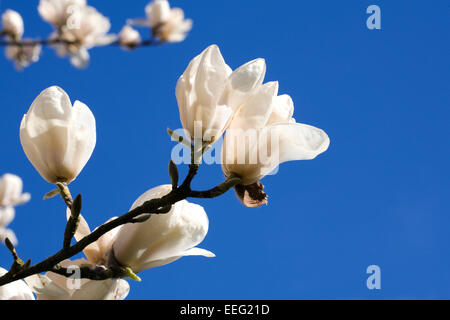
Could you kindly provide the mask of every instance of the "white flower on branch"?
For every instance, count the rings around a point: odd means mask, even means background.
[[[78,68],[84,68],[88,65],[90,58],[88,50],[96,46],[104,46],[116,41],[117,37],[112,34],[108,34],[111,27],[110,21],[100,13],[93,7],[89,6],[78,6],[76,10],[70,10],[71,13],[70,18],[65,20],[65,24],[57,27],[55,32],[50,36],[50,40],[56,42],[54,46],[59,56],[69,56],[72,64]]]
[[[141,42],[141,37],[138,31],[134,29],[130,26],[129,25],[125,25],[119,34],[119,44],[124,48],[129,50],[134,48],[140,44]]]
[[[52,24],[56,29],[60,29],[66,26],[71,17],[76,18],[76,13],[86,7],[87,3],[86,0],[40,0],[38,8],[39,13],[44,20]]]
[[[159,40],[169,42],[181,42],[186,38],[187,34],[192,28],[192,19],[185,19],[183,10],[179,8],[170,8],[170,3],[166,0],[154,0],[147,5],[145,9],[146,15],[146,19],[134,19],[130,20],[130,23],[135,25],[146,26],[152,28],[153,35],[157,37]]]
[[[29,193],[22,193],[23,187],[23,183],[21,178],[15,175],[11,174],[4,174],[0,179],[0,207],[16,206],[25,203],[29,201],[31,197]]]
[[[119,264],[129,267],[136,273],[143,270],[164,265],[172,262],[184,256],[189,256],[198,255],[208,257],[216,256],[210,251],[194,247],[202,242],[208,231],[209,223],[208,218],[204,210],[201,206],[183,200],[174,204],[169,212],[164,214],[154,214],[147,221],[140,223],[128,224],[121,226],[113,245],[113,251],[115,258]],[[161,185],[150,190],[139,197],[132,206],[131,210],[152,199],[159,198],[169,193],[172,189],[172,185]]]
[[[328,136],[323,130],[307,125],[298,123],[292,118],[294,107],[292,100],[288,95],[277,96],[278,92],[278,82],[270,82],[263,85],[243,104],[233,120],[226,134],[222,148],[222,169],[226,177],[236,175],[242,179],[241,184],[235,187],[238,196],[246,206],[254,207],[267,203],[266,195],[263,191],[263,187],[259,180],[277,168],[279,164],[288,161],[313,159],[318,155],[326,151],[330,142]]]
[[[188,138],[192,141],[194,137],[212,143],[220,138],[226,129],[235,113],[243,102],[261,85],[264,78],[266,68],[264,59],[256,59],[249,62],[232,72],[231,68],[226,64],[217,45],[211,45],[192,60],[183,74],[179,79],[176,86],[176,95],[182,124]],[[195,130],[200,130],[201,137]]]
[[[34,100],[28,112],[22,119],[20,130],[20,137],[23,148],[29,160],[44,179],[51,183],[63,182],[68,184],[76,178],[88,161],[94,149],[96,142],[96,126],[95,119],[91,111],[84,103],[77,101],[72,105],[69,96],[59,87],[54,86],[45,90]]]
[[[6,237],[10,240],[13,245],[17,245],[17,239],[13,231],[5,228],[11,223],[15,216],[15,211],[14,206],[20,205],[29,201],[31,197],[29,193],[22,193],[23,185],[21,178],[15,175],[11,174],[4,174],[0,179],[0,241],[5,241]]]
[[[36,294],[37,300],[121,300],[125,299],[129,292],[130,288],[128,282],[122,279],[110,279],[98,281],[87,279],[81,279],[77,277],[77,268],[84,266],[91,266],[90,262],[84,259],[79,259],[74,261],[66,260],[60,263],[61,266],[67,268],[73,272],[73,275],[68,278],[48,271],[45,275],[34,275],[26,278],[25,280],[34,293]]]
[[[8,9],[3,13],[2,18],[2,28],[0,31],[9,37],[14,40],[20,40],[24,32],[24,23],[22,18],[20,14],[13,10]]]
[[[42,50],[42,46],[36,43],[34,44],[24,44],[19,46],[17,45],[11,45],[6,47],[5,52],[7,58],[14,62],[16,69],[20,71],[39,60]],[[34,41],[31,39],[24,39],[23,42],[25,43]]]
[[[11,283],[1,286],[0,287],[0,300],[36,300],[31,290],[23,280],[18,280]],[[3,276],[8,271],[0,267],[0,276]]]

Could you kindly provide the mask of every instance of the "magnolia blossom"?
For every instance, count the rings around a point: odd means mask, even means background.
[[[226,134],[222,148],[222,168],[225,176],[229,177],[233,175],[240,177],[243,182],[235,188],[238,196],[246,206],[255,207],[268,202],[263,190],[263,185],[258,181],[277,168],[279,164],[287,161],[312,159],[328,149],[329,143],[329,138],[323,130],[307,125],[298,123],[292,118],[294,107],[292,100],[288,95],[277,96],[278,92],[278,82],[270,82],[261,86],[243,105],[232,121]]]
[[[12,38],[12,39],[19,40],[22,36],[24,32],[24,23],[22,18],[20,14],[17,12],[13,10],[8,9],[3,13],[2,18],[2,25],[3,29],[0,30],[1,31]]]
[[[91,262],[84,259],[79,259],[74,261],[66,260],[60,263],[61,266],[67,268],[74,273],[69,278],[50,272],[43,275],[33,275],[25,279],[28,285],[36,295],[38,300],[121,300],[125,299],[129,292],[130,288],[128,282],[122,279],[110,279],[98,281],[87,279],[80,279],[76,277],[78,268],[87,265],[91,266]]]
[[[18,280],[11,283],[1,286],[0,287],[0,300],[35,300],[33,293],[27,285],[23,280]],[[0,276],[4,276],[8,271],[0,267]]]
[[[0,179],[0,207],[4,207],[13,206],[19,205],[29,201],[31,197],[29,193],[22,193],[23,187],[23,183],[21,178],[15,175],[11,174],[4,174]]]
[[[234,71],[226,64],[217,45],[211,45],[199,55],[192,60],[183,74],[179,79],[176,88],[176,95],[182,124],[187,136],[191,141],[195,138],[212,143],[220,138],[230,122],[233,116],[243,102],[261,85],[265,74],[266,67],[264,59],[255,59],[245,64]]]
[[[192,28],[192,19],[185,19],[183,10],[179,8],[170,8],[170,3],[166,0],[154,0],[147,5],[145,9],[146,15],[146,19],[134,19],[130,21],[132,24],[151,27],[154,35],[163,41],[172,42],[181,42],[186,38],[187,34]]]
[[[45,180],[51,183],[62,182],[69,183],[74,180],[81,171],[89,159],[94,149],[96,142],[96,128],[95,119],[91,111],[84,103],[77,101],[72,105],[69,96],[59,87],[53,86],[43,91],[33,102],[27,114],[23,117],[20,128],[20,139],[25,153],[32,164]]]
[[[75,22],[77,12],[82,11],[87,5],[86,0],[40,0],[38,8],[39,13],[44,20],[52,24],[56,29],[60,29],[65,26],[69,23],[69,25]]]
[[[12,174],[4,174],[0,179],[0,241],[4,241],[7,237],[15,246],[17,243],[17,239],[13,231],[5,228],[11,223],[15,216],[14,206],[22,204],[29,201],[31,197],[29,193],[22,193],[23,183],[20,177]]]
[[[116,40],[116,36],[108,33],[111,27],[110,21],[100,13],[93,7],[89,6],[83,6],[78,9],[73,11],[65,25],[60,27],[50,36],[50,40],[58,40],[64,42],[55,44],[54,46],[58,55],[62,57],[66,56],[70,56],[70,60],[73,65],[78,68],[84,68],[88,65],[90,58],[88,50],[96,46],[100,46],[107,45]]]
[[[12,45],[6,47],[5,51],[6,57],[10,60],[14,62],[16,69],[20,71],[39,60],[42,50],[42,46],[39,44],[32,43],[34,44],[28,44],[20,46]],[[32,42],[32,39],[24,39],[23,42]]]
[[[132,49],[136,47],[141,41],[141,37],[138,31],[134,29],[131,26],[127,25],[125,26],[124,26],[119,34],[119,41],[120,45],[126,49]]]
[[[113,251],[115,258],[119,264],[130,267],[136,273],[146,269],[164,265],[174,261],[184,256],[199,255],[209,257],[214,257],[213,253],[209,251],[194,247],[202,242],[207,233],[209,224],[208,218],[204,210],[201,206],[183,200],[174,204],[168,213],[159,215],[153,215],[146,221],[142,223],[130,224],[123,225],[120,229],[114,241],[113,247]],[[164,196],[172,190],[172,185],[161,185],[146,192],[137,199],[131,208],[132,210],[147,201]]]

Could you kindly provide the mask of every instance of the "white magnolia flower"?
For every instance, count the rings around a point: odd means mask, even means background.
[[[23,183],[21,178],[15,175],[11,174],[4,174],[0,179],[0,207],[4,207],[13,206],[19,205],[29,201],[31,197],[29,193],[22,193],[23,187]]]
[[[36,300],[31,290],[23,280],[18,280],[11,283],[1,286],[0,287],[0,300]],[[3,276],[8,271],[0,267],[0,276]]]
[[[37,300],[121,300],[125,299],[129,292],[129,286],[128,282],[122,279],[110,279],[98,281],[87,279],[76,279],[77,268],[86,265],[91,265],[90,262],[84,259],[79,259],[74,261],[66,260],[60,263],[61,266],[72,270],[73,276],[69,278],[50,272],[43,275],[34,275],[26,278],[25,280],[29,286],[37,296]]]
[[[44,179],[51,183],[62,182],[69,183],[76,178],[88,161],[94,149],[96,142],[96,128],[95,119],[91,111],[84,103],[77,101],[72,105],[69,96],[59,87],[53,86],[43,91],[33,102],[27,114],[23,117],[20,129],[20,137],[23,148],[29,160]]]
[[[169,42],[181,42],[186,38],[187,34],[192,28],[192,19],[185,19],[183,10],[179,8],[170,8],[170,3],[166,0],[154,0],[147,5],[145,9],[146,15],[146,19],[135,19],[130,21],[132,24],[151,27],[152,28],[153,34],[161,40]]]
[[[90,58],[88,50],[96,46],[102,46],[107,45],[115,41],[117,37],[111,34],[107,34],[111,27],[109,19],[105,17],[94,8],[90,6],[85,6],[73,13],[71,17],[74,21],[70,24],[68,23],[55,31],[50,37],[51,40],[60,40],[67,43],[58,43],[54,45],[58,55],[63,57],[70,56],[70,60],[73,65],[78,68],[84,68],[88,65]]]
[[[164,265],[174,261],[184,256],[200,255],[207,257],[214,257],[214,254],[209,251],[194,247],[202,242],[207,233],[209,224],[208,218],[204,210],[201,206],[182,200],[173,205],[169,213],[158,215],[152,215],[147,221],[140,223],[123,225],[120,229],[113,244],[113,253],[118,263],[124,266],[130,267],[136,273],[146,269]],[[172,189],[171,185],[161,185],[150,190],[139,197],[132,206],[131,210],[141,205],[145,202],[152,199],[161,197],[169,193]]]
[[[3,13],[2,18],[2,31],[7,35],[13,39],[16,40],[22,39],[21,38],[24,32],[24,23],[22,18],[20,14],[17,12],[13,10],[8,9]]]
[[[329,138],[323,130],[307,125],[298,123],[292,118],[294,107],[292,100],[288,95],[277,96],[278,90],[278,82],[270,82],[261,86],[243,105],[232,121],[226,134],[222,148],[222,168],[225,176],[238,175],[242,180],[241,184],[235,187],[238,196],[244,204],[250,207],[254,207],[267,203],[266,195],[263,191],[263,187],[259,180],[277,168],[279,164],[287,161],[312,159],[327,150],[329,143]]]
[[[192,60],[183,74],[178,80],[176,88],[176,95],[178,103],[181,121],[187,136],[192,142],[194,138],[212,143],[220,138],[230,122],[233,116],[240,106],[261,84],[264,78],[266,68],[264,59],[256,59],[245,64],[234,71],[226,64],[217,45],[211,45],[199,55]],[[200,128],[201,137],[194,137],[195,128]]]
[[[16,69],[20,71],[39,60],[42,50],[42,46],[39,44],[25,44],[27,45],[18,46],[12,45],[6,47],[5,52],[7,58],[14,62]],[[33,42],[33,39],[24,39],[23,42]]]
[[[132,49],[136,47],[141,41],[141,37],[138,31],[134,29],[130,26],[129,25],[125,25],[119,34],[119,41],[120,45],[126,49]]]
[[[44,20],[52,24],[57,30],[69,24],[76,22],[76,14],[85,8],[87,4],[86,0],[40,0],[38,8],[39,13]],[[72,19],[72,21],[67,21]]]
[[[22,204],[29,201],[31,197],[29,193],[22,193],[23,183],[20,177],[12,174],[4,174],[0,179],[0,241],[4,241],[7,237],[15,246],[17,243],[17,239],[13,231],[5,228],[11,223],[15,216],[14,206]]]

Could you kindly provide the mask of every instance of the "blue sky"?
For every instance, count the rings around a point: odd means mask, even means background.
[[[295,120],[325,129],[332,141],[329,150],[315,160],[282,164],[277,175],[266,177],[263,182],[269,195],[269,205],[256,209],[243,208],[232,191],[216,200],[194,201],[204,206],[210,218],[210,231],[201,246],[216,253],[216,258],[187,257],[169,265],[143,272],[141,283],[131,282],[129,299],[450,299],[450,204],[446,200],[450,191],[449,146],[448,141],[450,48],[449,35],[450,26],[448,1],[270,1],[266,0],[174,1],[172,5],[182,7],[195,24],[193,30],[183,43],[128,52],[115,48],[96,48],[91,51],[91,64],[87,70],[78,70],[46,48],[39,62],[19,74],[5,58],[0,58],[0,173],[11,172],[23,177],[26,192],[32,193],[32,201],[18,209],[12,226],[20,241],[18,248],[20,254],[37,262],[60,249],[65,221],[64,204],[57,199],[42,201],[42,196],[53,187],[43,180],[28,161],[21,148],[18,132],[21,118],[40,91],[54,84],[65,89],[73,100],[78,99],[86,103],[96,116],[98,141],[93,156],[71,187],[72,193],[83,193],[85,218],[94,226],[126,211],[140,194],[157,185],[168,183],[167,165],[173,145],[166,133],[166,127],[180,128],[178,110],[174,93],[176,81],[191,59],[210,44],[218,44],[228,64],[233,68],[260,56],[267,61],[266,81],[279,80],[281,93],[288,93],[295,100]],[[90,0],[91,4],[111,19],[113,32],[118,32],[127,18],[143,16],[146,1],[122,1]],[[13,8],[24,16],[27,37],[47,36],[52,30],[37,14],[37,0],[2,0],[0,9]],[[222,174],[219,166],[202,166],[193,186],[204,189],[221,182]],[[367,30],[365,9],[374,3],[381,7],[381,30]],[[381,290],[368,290],[366,268],[374,264],[381,267]],[[0,266],[9,266],[11,262],[7,249],[0,247]]]

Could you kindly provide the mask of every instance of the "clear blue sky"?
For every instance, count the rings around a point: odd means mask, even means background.
[[[331,147],[314,161],[293,162],[282,165],[278,174],[262,180],[270,197],[268,206],[257,209],[243,208],[232,192],[215,200],[195,201],[205,207],[210,219],[210,232],[201,246],[216,253],[216,258],[187,257],[169,265],[143,272],[141,283],[131,282],[130,299],[343,299],[450,298],[450,193],[449,144],[450,7],[448,1],[271,1],[265,0],[171,1],[182,8],[194,21],[194,28],[184,43],[129,52],[114,48],[96,48],[91,51],[91,65],[86,71],[74,69],[67,60],[57,58],[52,50],[46,48],[40,62],[18,74],[6,58],[0,58],[0,173],[9,172],[21,175],[26,189],[33,197],[31,202],[17,209],[16,219],[11,226],[19,237],[19,254],[36,262],[61,248],[65,217],[64,204],[58,199],[42,201],[42,195],[52,188],[36,172],[23,153],[19,139],[20,120],[40,91],[52,85],[60,85],[73,98],[86,102],[96,116],[98,140],[93,156],[71,188],[73,193],[83,193],[85,218],[94,226],[126,211],[138,196],[153,186],[168,183],[167,166],[173,144],[167,137],[166,128],[180,128],[178,110],[174,93],[176,81],[191,59],[210,44],[218,44],[228,64],[234,68],[254,58],[264,57],[268,65],[266,81],[279,80],[281,93],[291,94],[296,107],[294,117],[299,121],[324,129],[330,135]],[[118,32],[127,18],[143,16],[146,0],[124,1],[90,0],[92,4],[112,20],[113,32]],[[36,0],[2,0],[0,10],[12,8],[24,15],[27,37],[48,35],[52,29],[38,17]],[[194,185],[199,189],[211,187],[223,179],[220,166],[203,166]],[[382,30],[366,29],[366,8],[372,4],[380,5],[382,14]],[[381,291],[371,291],[366,288],[366,267],[373,264],[381,266]],[[7,249],[0,247],[0,266],[9,266],[11,262]]]

